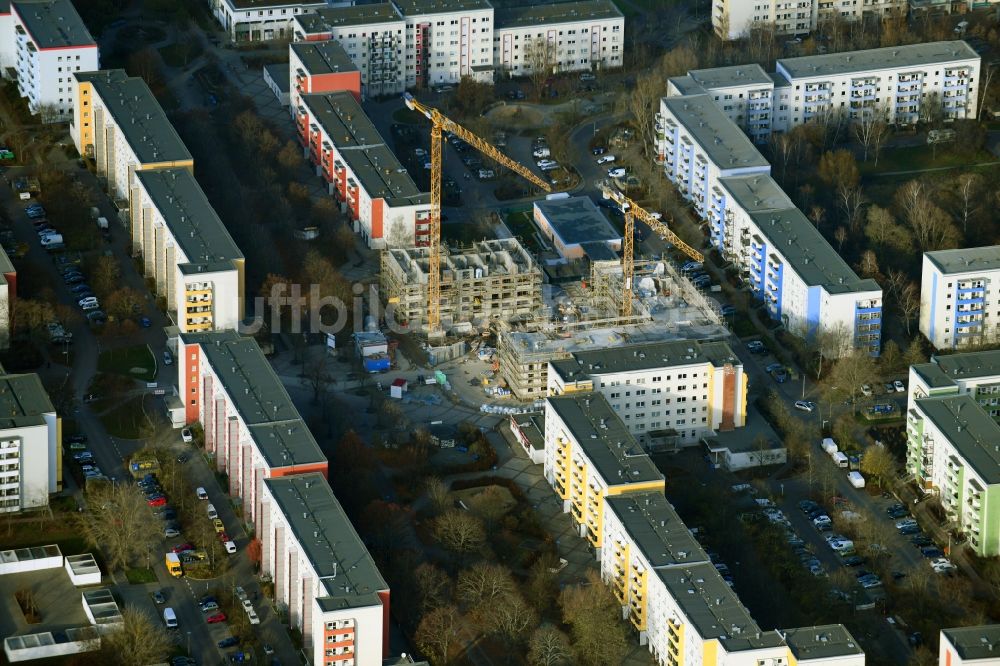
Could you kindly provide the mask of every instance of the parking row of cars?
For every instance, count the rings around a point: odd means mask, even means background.
[[[930,561],[930,566],[935,573],[951,575],[957,568],[945,555],[943,551],[937,547],[932,538],[921,529],[916,519],[911,516],[907,507],[902,504],[894,504],[885,511],[890,519],[895,521],[894,525],[897,531],[901,536],[908,537],[912,545],[920,550],[922,556]]]
[[[100,308],[100,302],[87,282],[83,271],[77,264],[71,263],[62,264],[58,269],[66,286],[75,302],[80,307],[88,321],[93,324],[103,324],[107,319],[106,315]]]
[[[75,434],[66,438],[65,442],[71,453],[73,460],[80,468],[85,481],[108,478],[99,467],[94,459],[93,453],[87,447],[87,439],[86,435],[80,434]]]

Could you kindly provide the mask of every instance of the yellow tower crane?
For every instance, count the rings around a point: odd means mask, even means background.
[[[622,257],[623,281],[623,297],[619,312],[622,317],[632,316],[632,300],[634,269],[634,249],[635,215],[643,220],[651,229],[695,261],[703,262],[703,255],[681,239],[660,220],[637,204],[624,194],[609,185],[605,185],[602,189],[604,198],[614,201],[622,210],[625,220]]]
[[[422,104],[409,93],[404,93],[404,100],[408,108],[423,114],[431,121],[431,189],[430,244],[428,275],[428,305],[427,328],[429,335],[440,330],[440,260],[442,156],[442,131],[447,131],[456,135],[483,154],[517,173],[546,192],[551,192],[551,186],[536,175],[529,169],[507,157],[491,144],[442,114],[439,110]]]

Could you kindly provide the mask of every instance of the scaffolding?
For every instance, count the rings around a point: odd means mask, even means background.
[[[500,239],[476,242],[471,247],[445,252],[441,258],[441,320],[451,328],[474,326],[486,328],[492,320],[525,321],[534,318],[542,309],[541,287],[542,273],[536,262],[516,239]],[[428,272],[431,248],[416,248],[387,250],[383,253],[380,283],[383,295],[396,321],[417,329],[427,323]]]

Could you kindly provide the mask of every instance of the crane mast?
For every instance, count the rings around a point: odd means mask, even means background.
[[[441,315],[441,283],[440,264],[441,224],[442,132],[447,131],[458,136],[481,153],[515,172],[544,191],[552,192],[551,186],[526,167],[506,156],[491,144],[444,115],[437,109],[422,104],[409,93],[404,93],[404,100],[407,107],[424,115],[431,121],[431,190],[430,235],[428,277],[428,301],[427,328],[429,335],[440,331]]]

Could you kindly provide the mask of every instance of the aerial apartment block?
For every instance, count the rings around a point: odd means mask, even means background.
[[[744,373],[742,363],[726,342],[670,341],[574,352],[569,358],[549,361],[547,394],[553,396],[595,392],[604,396],[632,435],[644,446],[651,440],[669,439],[677,445],[688,446],[697,444],[703,436],[742,427],[746,422],[748,376]]]
[[[17,273],[15,267],[5,251],[0,247],[0,349],[6,349],[10,346],[12,331],[12,321],[17,293]]]
[[[770,177],[770,166],[735,122],[705,93],[662,97],[655,127],[657,154],[667,176],[709,225],[711,245],[740,269],[742,277],[756,299],[765,303],[768,314],[793,334],[807,338],[824,335],[834,341],[828,349],[839,356],[855,348],[876,356],[880,353],[882,292],[875,281],[858,277]]]
[[[360,71],[363,96],[368,98],[401,93],[406,89],[406,64],[408,60],[404,54],[406,22],[395,6],[388,2],[382,3],[323,8],[313,13],[300,14],[295,18],[294,39],[298,42],[320,42],[329,40],[340,44],[349,58]]]
[[[1000,625],[980,625],[945,629],[941,629],[939,644],[939,666],[995,666],[1000,660]]]
[[[37,374],[0,374],[0,471],[0,514],[47,507],[50,495],[62,491],[62,444],[61,421]]]
[[[16,79],[20,96],[27,98],[29,112],[41,115],[42,122],[67,122],[72,119],[75,100],[73,75],[77,72],[95,70],[100,66],[98,46],[69,0],[16,0],[0,6],[0,77]]]
[[[664,491],[664,478],[602,394],[580,394],[547,398],[545,410],[545,449],[544,476],[563,503],[563,512],[570,513],[581,537],[587,538],[592,547],[601,548],[606,497],[650,490]]]
[[[338,42],[333,40],[318,42],[292,42],[289,46],[289,96],[290,108],[293,118],[302,94],[325,93],[344,91],[351,92],[360,102],[363,93],[361,73]]]
[[[661,492],[644,492],[610,497],[605,500],[602,547],[597,551],[602,578],[612,589],[641,644],[646,645],[657,663],[666,666],[676,664],[791,664],[861,666],[865,663],[865,654],[845,627],[838,625],[764,631],[757,624]]]
[[[73,121],[70,132],[79,154],[95,160],[97,177],[106,182],[106,188],[122,215],[127,215],[135,186],[135,171],[179,167],[193,170],[193,158],[145,82],[139,77],[129,77],[124,70],[109,70],[74,73],[77,99],[73,109]]]
[[[989,311],[990,304],[1000,302],[1000,246],[981,247],[925,252],[922,261],[919,328],[936,349],[955,349],[965,346],[996,342],[1000,337],[1000,310]]]
[[[244,318],[244,257],[190,171],[184,167],[153,170],[136,171],[130,213],[130,227],[133,255],[141,256],[145,277],[153,279],[156,293],[165,298],[168,314],[182,333],[236,328]]]
[[[907,471],[915,477],[925,491],[937,494],[944,511],[957,530],[966,535],[973,550],[980,557],[1000,556],[1000,522],[996,518],[1000,502],[1000,425],[985,411],[971,393],[956,395],[936,395],[915,399],[907,414]]]
[[[782,0],[712,0],[712,26],[717,36],[724,40],[734,40],[745,36],[754,28],[773,29],[776,36],[788,36],[812,32],[825,20],[829,21],[854,22],[868,16],[883,18],[907,15],[908,0]]]
[[[479,241],[466,249],[454,252],[442,248],[440,260],[441,317],[444,322],[459,325],[487,325],[498,320],[510,321],[531,319],[542,307],[542,271],[531,254],[514,238]],[[429,248],[389,249],[382,256],[382,269],[379,276],[383,297],[390,305],[393,321],[413,327],[422,325],[427,315],[428,291]]]
[[[381,249],[430,245],[430,195],[418,188],[366,115],[351,92],[337,92],[325,94],[301,95],[299,104],[294,107],[298,136],[308,157],[328,184],[329,190],[349,216],[354,228],[371,248]]]
[[[209,0],[210,11],[226,32],[231,41],[238,42],[267,40],[284,38],[292,35],[293,19],[298,15],[317,11],[328,6],[326,1],[312,2],[305,0]]]
[[[524,76],[531,74],[533,63],[551,63],[554,72],[590,71],[618,68],[622,66],[624,51],[624,16],[614,4],[605,0],[580,0],[582,1],[529,5],[495,10],[494,45],[494,65],[499,75]],[[549,45],[546,49],[538,50],[540,41]]]
[[[360,70],[366,96],[401,93],[404,89],[457,83],[465,76],[490,84],[497,76],[530,74],[532,59],[549,63],[555,72],[600,70],[621,67],[624,50],[624,17],[610,0],[587,0],[549,5],[531,5],[496,9],[486,0],[395,0],[386,3],[318,9],[314,12],[303,12],[295,17],[294,36],[297,41],[337,40]],[[548,46],[536,50],[539,40]]]
[[[261,512],[262,484],[264,479],[312,472],[327,473],[327,460],[256,341],[251,337],[242,337],[233,330],[201,333],[180,333],[177,354],[179,396],[183,404],[185,424],[201,423],[205,434],[205,451],[214,459],[216,470],[228,474],[230,495],[242,498],[243,517],[261,533]]]
[[[322,473],[265,479],[262,489],[260,537],[261,541],[261,571],[274,580],[274,599],[279,609],[287,612],[289,624],[301,633],[304,652],[313,666],[345,666],[380,665],[389,650],[390,590]]]
[[[966,42],[959,40],[907,45],[850,52],[778,59],[775,73],[765,72],[758,64],[751,64],[690,71],[686,76],[674,77],[668,82],[668,96],[708,95],[724,114],[757,143],[765,142],[772,133],[784,132],[810,121],[827,122],[839,117],[849,121],[856,121],[877,112],[885,121],[899,125],[910,125],[937,112],[945,119],[975,118],[978,111],[977,96],[981,61],[979,56]]]
[[[908,409],[913,410],[915,400],[930,396],[953,395],[971,395],[990,417],[1000,422],[1000,349],[932,356],[929,363],[917,364],[910,367],[908,387]]]

